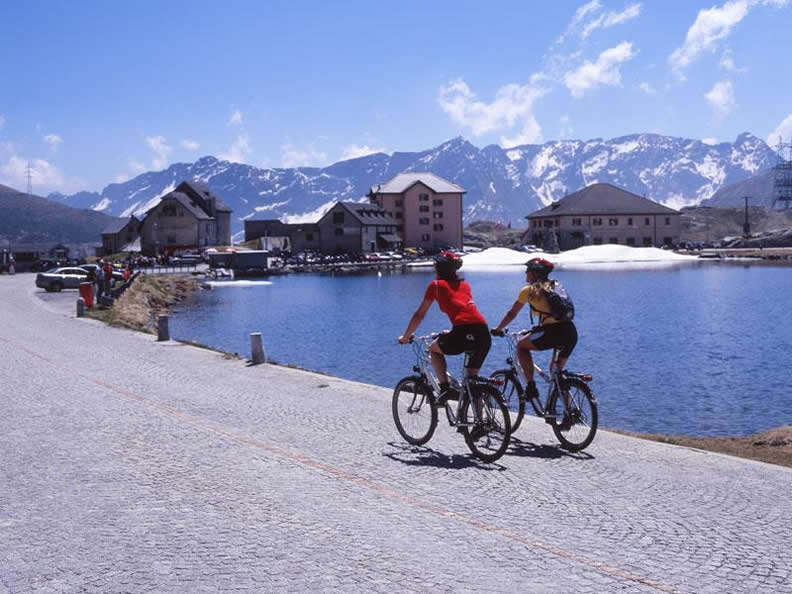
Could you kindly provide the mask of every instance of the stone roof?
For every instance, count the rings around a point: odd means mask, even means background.
[[[102,235],[109,234],[114,234],[119,233],[124,230],[129,223],[133,220],[137,222],[137,219],[133,216],[127,218],[120,218],[115,221],[107,226],[101,233]]]
[[[350,211],[362,225],[386,225],[393,226],[395,223],[391,216],[383,209],[376,205],[370,203],[352,202],[340,202],[340,204]]]
[[[463,188],[432,173],[426,172],[416,172],[412,173],[402,173],[397,175],[389,181],[372,186],[370,190],[370,195],[381,193],[390,193],[401,194],[416,183],[422,183],[431,189],[436,193],[466,193]]]
[[[202,220],[210,220],[214,217],[209,216],[193,199],[185,193],[178,191],[173,191],[163,197],[161,204],[169,199],[174,199],[184,206],[187,211],[197,219]]]
[[[677,211],[607,183],[595,183],[566,196],[557,202],[545,207],[530,214],[525,218],[568,215],[608,215],[612,214],[627,215],[658,215],[681,214]]]
[[[202,182],[194,181],[183,181],[174,191],[186,193],[188,195],[192,194],[196,195],[203,201],[204,201],[210,198],[215,198],[215,207],[217,211],[231,212],[233,210],[227,205],[226,205],[220,197],[210,189],[208,185]]]

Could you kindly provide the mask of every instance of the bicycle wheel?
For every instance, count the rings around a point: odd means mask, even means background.
[[[510,414],[501,394],[493,386],[472,386],[472,390],[475,395],[474,399],[480,407],[481,423],[475,423],[475,416],[469,399],[464,403],[460,415],[462,422],[469,425],[463,427],[463,435],[467,445],[475,457],[485,462],[493,462],[503,456],[507,449],[510,442],[511,432]]]
[[[429,391],[422,379],[415,376],[408,376],[399,381],[395,387],[392,402],[392,413],[397,430],[408,443],[415,445],[422,445],[430,440],[436,428],[438,420],[436,410],[432,403]]]
[[[571,451],[580,451],[587,447],[593,440],[597,431],[598,419],[598,410],[596,401],[589,387],[584,381],[577,379],[563,379],[562,388],[569,396],[569,410],[566,409],[564,398],[559,396],[558,391],[554,390],[548,405],[548,411],[554,415],[551,425],[555,435],[564,449]]]
[[[496,380],[504,382],[499,388],[502,393],[504,401],[508,409],[515,412],[516,416],[511,418],[511,433],[515,432],[519,427],[524,416],[526,404],[523,398],[523,388],[515,374],[509,369],[501,369],[491,374],[490,378]]]

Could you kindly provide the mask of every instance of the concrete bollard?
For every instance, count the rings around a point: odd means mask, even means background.
[[[76,316],[79,317],[83,317],[84,315],[85,307],[85,303],[84,299],[81,297],[77,299],[76,308]]]
[[[263,346],[262,337],[261,333],[251,333],[250,335],[252,359],[253,364],[265,363],[266,358]]]
[[[158,341],[166,341],[170,340],[169,334],[168,317],[167,315],[158,315]]]

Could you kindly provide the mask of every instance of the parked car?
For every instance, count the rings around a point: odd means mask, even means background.
[[[95,276],[98,271],[100,265],[93,263],[79,265],[78,267],[87,271],[93,271]],[[114,267],[112,274],[114,280],[121,281],[124,279],[123,270]]]
[[[35,282],[36,286],[44,289],[48,292],[56,292],[65,289],[78,289],[81,282],[86,282],[88,278],[88,272],[82,268],[72,267],[61,267],[37,274]]]

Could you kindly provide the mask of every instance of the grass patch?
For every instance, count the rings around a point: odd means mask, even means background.
[[[124,327],[148,333],[156,333],[156,316],[168,312],[170,306],[181,301],[199,288],[199,282],[196,278],[185,275],[155,275],[141,274],[123,295],[116,300],[113,307],[105,309],[95,307],[85,313],[90,317],[101,320],[111,325]]]
[[[780,427],[756,434],[745,436],[729,437],[683,436],[660,434],[648,434],[617,430],[611,430],[617,433],[639,438],[720,453],[784,466],[792,467],[792,425]]]

